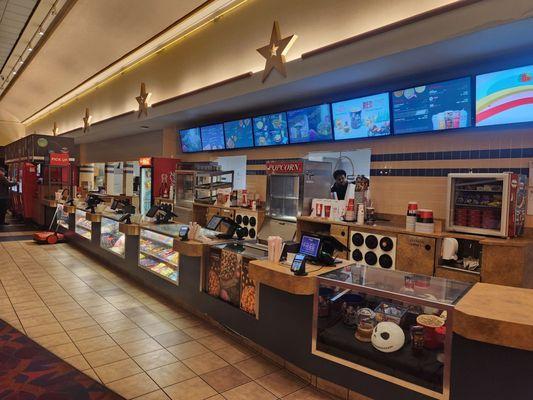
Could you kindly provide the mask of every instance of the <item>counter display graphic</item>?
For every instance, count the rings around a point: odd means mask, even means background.
[[[287,112],[287,116],[289,133],[289,138],[291,143],[305,143],[332,140],[332,130],[330,108],[328,104],[321,104],[323,105],[314,106]]]
[[[394,91],[392,97],[394,120],[394,133],[398,134],[464,128],[471,126],[471,90],[470,77],[452,80]]]
[[[533,65],[516,68],[476,76],[476,126],[482,126],[495,125],[533,121]]]
[[[239,120],[226,122],[224,124],[224,130],[226,149],[248,148],[253,147],[253,131],[252,120],[253,119],[249,118]]]
[[[253,119],[254,125],[254,138],[255,146],[271,146],[288,144],[287,120],[285,113],[278,113],[274,114],[256,117]]]
[[[348,100],[332,104],[334,131],[335,140],[340,140],[369,137],[388,135],[391,133],[390,128],[389,93],[383,93],[370,96]]]

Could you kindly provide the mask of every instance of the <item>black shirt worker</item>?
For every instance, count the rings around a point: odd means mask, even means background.
[[[5,170],[2,168],[0,168],[0,225],[8,225],[5,220],[6,213],[9,207],[10,188],[16,185],[16,182],[10,182],[5,176]]]
[[[335,182],[331,189],[331,193],[336,193],[337,200],[344,200],[346,195],[347,188],[349,183],[347,179],[347,173],[343,170],[339,169],[334,172],[333,175]]]

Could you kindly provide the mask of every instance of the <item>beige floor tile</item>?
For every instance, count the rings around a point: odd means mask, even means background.
[[[120,312],[120,311],[116,310],[114,311],[96,315],[93,316],[93,320],[94,319],[100,324],[107,322],[128,320],[129,319]]]
[[[250,358],[254,355],[251,351],[247,351],[239,347],[234,346],[230,345],[219,349],[214,351],[218,355],[226,361],[231,364],[235,364],[236,363]]]
[[[145,371],[150,370],[155,368],[173,363],[179,361],[171,353],[164,349],[162,349],[134,357],[134,359]]]
[[[32,327],[40,325],[56,323],[58,322],[54,316],[52,315],[44,315],[40,316],[34,316],[22,318],[20,318],[20,321],[25,328]]]
[[[285,400],[335,400],[328,395],[317,390],[311,387],[306,387],[299,390],[282,398]]]
[[[136,397],[135,400],[170,400],[170,398],[165,394],[163,390],[157,390],[157,391],[146,394],[139,397]]]
[[[154,336],[161,335],[170,332],[176,331],[178,328],[174,326],[174,325],[168,322],[158,322],[158,323],[142,326],[143,330],[145,331],[153,337]]]
[[[248,400],[252,399],[257,400],[273,400],[277,398],[267,390],[262,387],[258,384],[254,382],[250,382],[243,385],[234,388],[221,394],[223,395],[223,397],[228,400]]]
[[[190,379],[165,388],[163,389],[172,400],[203,400],[213,396],[217,394],[215,390],[199,377],[194,378]],[[251,400],[252,398],[247,399]]]
[[[217,332],[217,330],[211,327],[207,327],[206,325],[200,325],[187,328],[185,328],[181,329],[188,335],[195,339],[197,339],[212,335]]]
[[[269,361],[264,358],[259,356],[256,356],[234,364],[236,368],[247,375],[253,379],[257,379],[276,371],[281,368],[279,366]]]
[[[59,332],[61,333],[57,333],[38,337],[33,339],[42,346],[48,348],[50,347],[67,343],[70,343],[71,341],[70,337],[64,332]]]
[[[196,326],[202,324],[202,320],[199,319],[195,317],[182,317],[184,318],[179,318],[168,321],[177,327],[177,328],[182,329],[191,327]]]
[[[152,338],[143,339],[138,341],[130,342],[121,345],[122,349],[132,357],[159,350],[164,349],[161,345]]]
[[[221,393],[251,381],[251,379],[233,366],[227,366],[210,372],[206,374],[201,375],[201,378],[205,381],[218,392]]]
[[[282,397],[294,392],[308,385],[308,384],[289,372],[285,370],[281,370],[265,376],[255,381],[265,388],[278,397]]]
[[[216,395],[208,398],[207,400],[225,400],[223,396],[219,394]]]
[[[100,378],[102,382],[106,384],[111,382],[131,376],[143,372],[141,368],[131,359],[126,359],[102,366],[94,368],[95,371]]]
[[[77,346],[82,353],[87,353],[105,349],[116,346],[117,344],[109,335],[103,335],[105,336],[100,336],[75,342]]]
[[[185,365],[179,361],[177,362],[163,366],[147,371],[147,373],[160,387],[164,387],[169,386],[194,377],[197,375]]]
[[[106,335],[106,333],[99,325],[95,325],[89,327],[77,329],[72,330],[67,333],[72,339],[74,341],[79,341],[96,337]]]
[[[174,327],[174,331],[161,334],[162,335],[153,336],[154,339],[163,346],[168,348],[168,347],[194,340],[190,336]]]
[[[228,365],[228,363],[226,362],[216,354],[210,352],[182,360],[182,361],[198,375],[204,374],[210,372]]]
[[[97,325],[97,322],[95,320],[88,316],[84,317],[78,318],[70,320],[62,321],[61,320],[61,324],[67,332],[73,330],[85,328],[92,326]]]
[[[48,347],[48,351],[49,350],[53,353],[59,357],[63,359],[74,356],[79,355],[80,353],[77,347],[72,343],[68,343],[59,345],[56,346]]]
[[[65,358],[64,360],[77,369],[81,371],[85,370],[90,368],[90,366],[87,362],[83,356],[83,355],[79,354],[71,357]]]
[[[29,336],[33,338],[37,338],[43,336],[64,332],[63,328],[60,324],[56,322],[56,323],[40,325],[31,327],[25,329]]]
[[[226,347],[235,343],[229,336],[222,334],[216,334],[208,336],[197,339],[198,342],[202,344],[206,347],[213,351]]]
[[[110,335],[118,344],[123,344],[149,338],[149,335],[140,328],[131,328],[133,329],[124,330],[112,333]]]
[[[137,327],[133,322],[128,319],[124,319],[126,320],[114,320],[107,322],[100,323],[100,325],[106,332],[111,333],[132,329]]]
[[[94,316],[108,313],[117,311],[115,307],[114,307],[110,304],[105,304],[101,305],[97,305],[89,306],[84,305],[84,308],[86,312],[90,315],[94,317]]]
[[[156,314],[150,313],[152,314],[147,314],[139,315],[129,318],[133,321],[138,325],[142,327],[158,323],[165,322],[164,318],[163,318]]]
[[[101,366],[108,364],[125,359],[129,358],[127,354],[118,346],[116,346],[92,352],[86,353],[84,355],[86,359],[93,368]]]
[[[169,347],[167,350],[169,351],[179,359],[182,360],[193,357],[202,354],[210,352],[206,347],[196,341],[190,341],[188,342]]]
[[[112,390],[121,395],[127,399],[132,399],[148,393],[150,393],[159,389],[157,385],[153,382],[149,376],[144,373],[140,373],[108,384],[107,386]]]
[[[100,383],[102,383],[100,379],[97,375],[93,369],[89,368],[83,371],[82,372],[96,381]]]
[[[58,313],[54,312],[54,316],[62,323],[67,322],[65,321],[79,320],[82,318],[86,318],[90,317],[88,313],[87,313],[80,307],[80,308],[75,310],[65,311]],[[76,322],[71,323],[75,325]],[[79,326],[80,328],[84,326]]]

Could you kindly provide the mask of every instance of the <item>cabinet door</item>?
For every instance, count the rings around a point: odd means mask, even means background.
[[[436,239],[427,237],[413,235],[399,234],[398,237],[396,261],[396,269],[402,271],[433,276],[434,270],[435,255]]]
[[[335,238],[341,243],[349,248],[349,226],[343,225],[331,224],[330,229],[330,235]],[[349,259],[348,254],[349,256],[349,251],[343,251],[338,254],[338,257],[346,259]]]

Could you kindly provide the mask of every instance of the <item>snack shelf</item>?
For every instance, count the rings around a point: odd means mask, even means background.
[[[141,228],[140,237],[139,255],[138,266],[174,284],[179,285],[179,254],[173,250],[173,246],[174,236],[169,236],[163,233],[159,233],[154,231],[156,229],[162,230],[172,235],[179,230],[179,225],[173,224],[168,226],[155,228],[151,226],[151,229]]]
[[[77,209],[75,215],[75,233],[91,241],[92,235],[92,222],[86,220],[86,214],[84,211]]]
[[[110,252],[123,258],[125,257],[125,234],[119,231],[119,222],[110,218],[102,217],[101,228],[100,244],[101,248]]]

